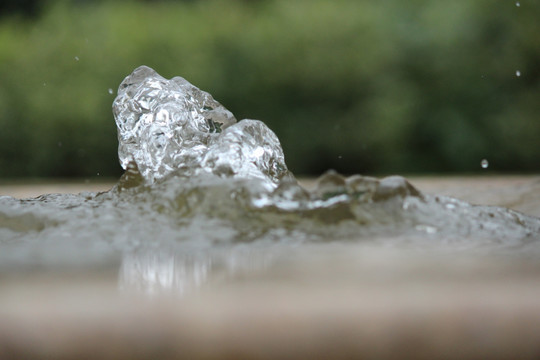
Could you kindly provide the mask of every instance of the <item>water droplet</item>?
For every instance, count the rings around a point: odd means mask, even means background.
[[[80,60],[78,56],[76,56],[73,58],[77,61],[79,61]]]
[[[520,7],[520,2],[519,1],[515,3],[517,7]]]
[[[62,147],[62,142],[58,142],[58,147]]]
[[[46,86],[46,83],[44,81],[43,86]]]
[[[339,154],[338,159],[342,159],[342,156],[340,155]]]
[[[517,70],[515,74],[516,74],[517,77],[520,77],[521,75],[521,71]]]
[[[101,173],[97,172],[97,176],[100,176],[100,174]]]
[[[489,164],[488,160],[487,159],[483,159],[481,162],[481,167],[485,169],[488,168]]]
[[[109,94],[113,94],[113,89],[111,88],[109,88],[108,91]]]

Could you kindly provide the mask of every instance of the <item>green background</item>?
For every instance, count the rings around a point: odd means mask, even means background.
[[[318,175],[330,167],[346,174],[538,172],[540,163],[540,1],[520,1],[468,0],[441,1],[411,0],[347,1],[297,0],[191,1],[87,1],[3,2],[0,18],[0,179],[24,177],[82,177],[119,175],[116,129],[110,108],[119,83],[136,67],[145,63],[167,78],[179,75],[211,94],[239,118],[261,119],[280,137],[290,170],[299,175]],[[483,171],[480,161],[488,158],[490,167]]]

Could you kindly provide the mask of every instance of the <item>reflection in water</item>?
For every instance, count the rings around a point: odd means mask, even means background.
[[[191,254],[182,256],[168,253],[159,250],[154,252],[132,253],[126,254],[123,258],[120,273],[120,288],[127,290],[134,290],[146,293],[151,295],[166,292],[174,292],[182,295],[199,286],[207,280],[208,274],[212,266],[212,260],[209,256]]]
[[[176,252],[164,249],[156,249],[144,251],[135,251],[127,253],[123,256],[119,274],[119,286],[121,290],[130,291],[152,295],[165,294],[184,295],[190,293],[199,288],[211,279],[223,279],[243,273],[248,273],[259,270],[264,270],[271,264],[276,252],[249,249],[243,246],[235,247],[237,248],[218,251],[184,251]]]

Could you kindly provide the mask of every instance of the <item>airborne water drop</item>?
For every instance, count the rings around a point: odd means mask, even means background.
[[[517,77],[520,77],[521,75],[521,71],[520,70],[516,70],[516,73],[515,73]]]
[[[481,167],[484,169],[488,168],[489,164],[488,160],[487,159],[483,159],[481,162]]]

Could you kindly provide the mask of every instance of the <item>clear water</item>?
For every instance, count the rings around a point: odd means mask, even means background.
[[[526,254],[535,256],[540,253],[540,219],[501,207],[477,206],[449,197],[423,194],[402,177],[396,176],[379,179],[357,175],[346,178],[334,172],[328,172],[319,179],[316,189],[309,191],[300,186],[287,168],[278,137],[263,123],[256,120],[236,120],[232,114],[208,94],[178,76],[168,81],[146,66],[138,68],[122,82],[112,108],[118,129],[120,163],[127,170],[112,190],[103,193],[49,194],[26,200],[0,195],[0,268],[81,266],[120,262],[120,283],[122,287],[140,288],[150,292],[165,288],[185,292],[202,284],[212,270],[221,269],[227,273],[262,268],[279,256],[300,251],[307,245],[350,244],[425,252]]]

